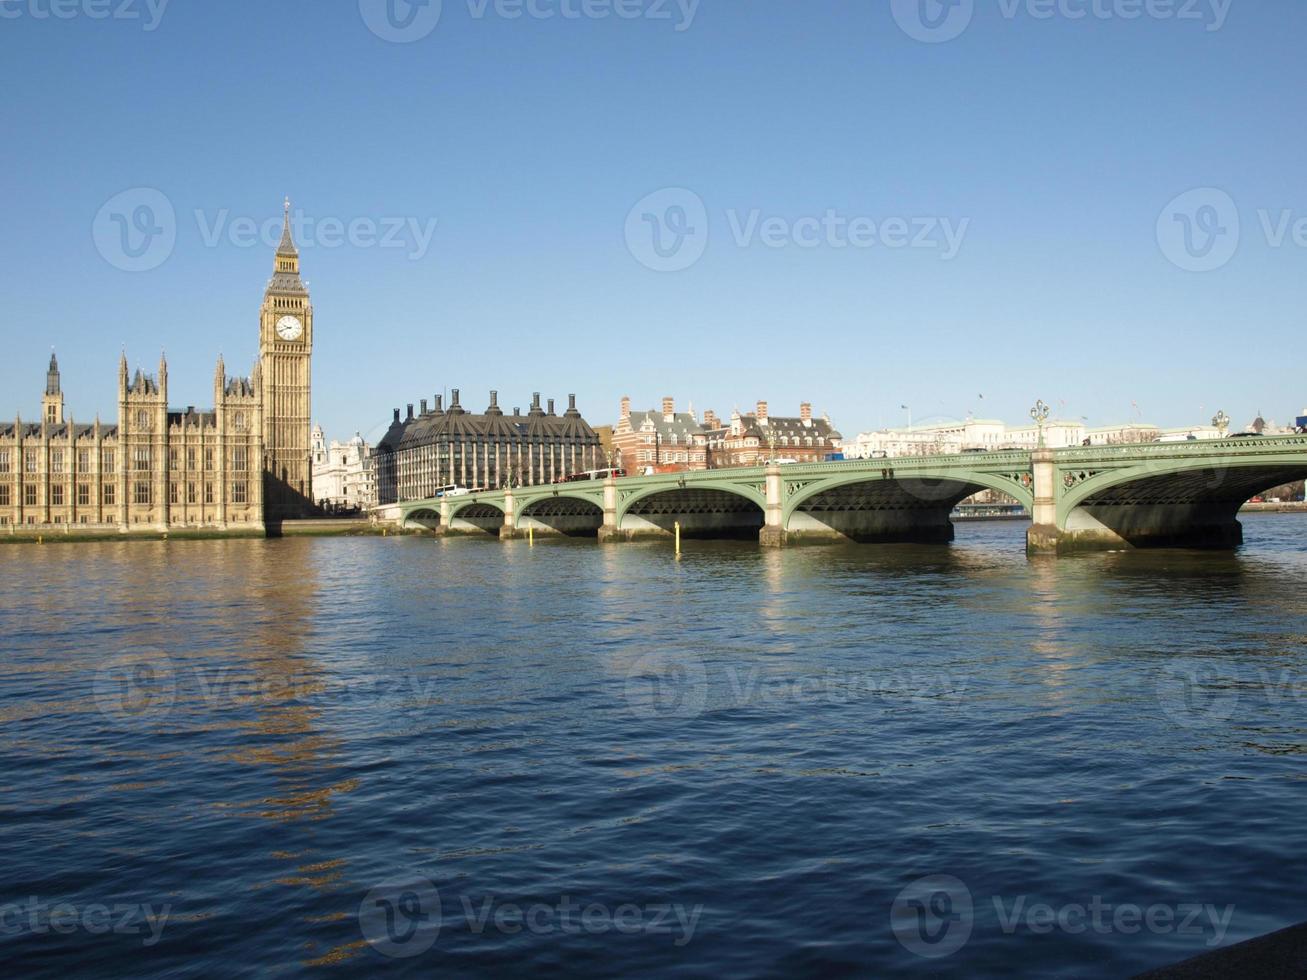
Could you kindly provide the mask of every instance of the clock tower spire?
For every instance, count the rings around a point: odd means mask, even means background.
[[[286,198],[283,231],[274,259],[274,271],[265,291],[260,320],[260,361],[263,402],[264,484],[265,519],[274,524],[282,519],[306,516],[312,507],[310,428],[311,422],[311,361],[313,334],[313,312],[308,290],[301,279],[299,255],[292,232],[290,198]]]

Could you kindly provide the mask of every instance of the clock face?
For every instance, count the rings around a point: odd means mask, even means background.
[[[303,334],[303,326],[299,318],[292,315],[287,315],[277,320],[276,331],[279,338],[285,341],[295,341]]]

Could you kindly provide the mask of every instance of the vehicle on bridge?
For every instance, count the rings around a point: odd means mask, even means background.
[[[602,481],[610,478],[619,479],[627,476],[626,470],[619,468],[606,468],[573,474],[567,477],[561,482],[568,483],[595,481]]]

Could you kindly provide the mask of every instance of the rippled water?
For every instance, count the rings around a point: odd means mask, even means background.
[[[691,542],[678,562],[666,545],[352,539],[22,546],[0,549],[0,958],[8,972],[65,976],[74,971],[205,977],[241,970],[272,974],[571,974],[1119,976],[1307,919],[1304,746],[1307,742],[1307,518],[1249,517],[1239,554],[1152,552],[1027,561],[1021,524],[966,524],[953,547],[871,546],[763,552],[751,545]]]

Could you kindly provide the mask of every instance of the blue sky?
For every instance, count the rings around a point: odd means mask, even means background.
[[[534,0],[534,14],[508,0],[444,0],[440,15],[393,0],[321,0],[55,0],[0,0],[0,49],[10,86],[0,108],[0,163],[4,412],[36,416],[49,346],[58,347],[70,408],[80,418],[115,415],[117,353],[151,368],[167,348],[173,404],[210,404],[215,356],[244,372],[256,353],[258,311],[273,249],[235,222],[279,220],[284,194],[315,230],[300,250],[316,310],[315,415],[333,436],[379,432],[393,407],[456,386],[478,411],[494,387],[507,407],[574,392],[592,423],[612,422],[623,393],[645,408],[667,395],[725,414],[765,397],[776,413],[809,399],[847,434],[913,417],[981,415],[1017,421],[1041,397],[1060,415],[1106,425],[1136,416],[1167,426],[1202,421],[1223,407],[1241,424],[1258,411],[1284,422],[1307,404],[1302,372],[1307,193],[1302,102],[1307,6],[1286,0],[1017,0],[849,2],[640,0],[589,0]],[[123,269],[142,199],[172,209],[175,240],[151,238],[144,272]],[[412,16],[405,44],[381,37]]]

